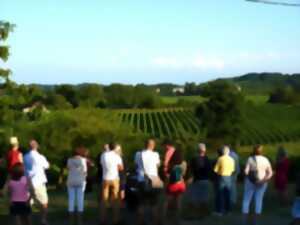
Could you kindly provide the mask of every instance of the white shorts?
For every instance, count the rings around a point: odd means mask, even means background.
[[[35,187],[33,187],[33,197],[36,202],[41,205],[47,205],[48,203],[48,198],[47,189],[45,184]]]

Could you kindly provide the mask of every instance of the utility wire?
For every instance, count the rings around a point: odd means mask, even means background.
[[[274,5],[289,6],[296,7],[300,7],[300,3],[292,3],[282,2],[276,1],[260,0],[246,0],[246,1],[258,3],[269,4]]]

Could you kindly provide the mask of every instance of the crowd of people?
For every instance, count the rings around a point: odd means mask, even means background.
[[[215,161],[208,157],[205,143],[201,143],[197,146],[197,150],[191,159],[186,160],[181,146],[173,144],[170,140],[165,140],[162,146],[164,150],[162,160],[156,149],[156,143],[154,139],[147,139],[143,149],[135,153],[134,160],[134,170],[130,169],[123,156],[121,145],[115,143],[107,144],[98,156],[95,164],[98,168],[97,181],[99,188],[99,224],[122,224],[121,208],[125,207],[136,215],[136,224],[141,225],[146,224],[146,208],[151,208],[152,224],[163,224],[168,213],[172,213],[172,223],[179,224],[181,219],[181,211],[183,203],[187,202],[187,207],[200,215],[208,215],[210,210],[210,190],[212,185],[214,192],[214,215],[220,217],[230,214],[237,205],[238,198],[237,183],[240,176],[244,176],[244,188],[241,212],[244,216],[244,224],[257,224],[263,209],[264,196],[274,173],[274,183],[279,196],[280,203],[288,205],[288,175],[290,164],[285,148],[279,148],[276,162],[274,166],[274,172],[270,161],[263,153],[263,146],[259,145],[253,147],[253,153],[248,157],[244,170],[240,168],[239,156],[233,149],[225,145],[217,151],[217,157]],[[48,205],[47,180],[46,171],[50,166],[45,156],[39,152],[39,143],[35,140],[30,140],[30,150],[24,154],[20,152],[18,138],[13,136],[10,140],[11,147],[7,153],[5,161],[7,166],[8,178],[2,194],[7,191],[10,201],[10,213],[13,217],[16,225],[31,225],[31,208],[34,203],[40,206],[41,218],[41,224],[47,225],[49,221],[47,217]],[[90,160],[87,156],[87,149],[79,145],[65,163],[68,172],[66,183],[68,195],[68,211],[70,219],[70,224],[83,224],[82,217],[84,210]],[[290,224],[298,224],[300,219],[300,179],[298,179],[295,198],[292,210],[294,221]],[[254,216],[250,216],[250,206],[253,201],[255,207]],[[108,208],[112,208],[112,215],[108,216]]]

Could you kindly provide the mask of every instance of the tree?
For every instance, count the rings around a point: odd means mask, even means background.
[[[269,100],[270,103],[274,103],[289,104],[299,104],[300,102],[300,92],[297,86],[288,86],[284,87],[280,87],[274,90],[271,94]]]
[[[95,84],[87,84],[82,86],[81,86],[77,93],[78,96],[77,96],[79,104],[79,106],[86,107],[93,107],[104,106],[105,104],[105,100],[103,88],[99,85]]]
[[[2,21],[0,21],[0,42],[2,42],[6,41],[8,39],[10,31],[11,33],[16,25],[14,25],[8,22]],[[5,62],[8,60],[9,54],[9,46],[4,44],[2,44],[0,43],[0,59]],[[8,81],[9,77],[9,76],[11,73],[12,72],[8,69],[0,68],[0,80],[3,79],[7,81]]]
[[[55,87],[55,93],[60,95],[64,96],[67,101],[73,105],[73,107],[77,107],[78,106],[78,102],[76,98],[76,92],[75,88],[71,85],[64,84]]]
[[[221,140],[228,143],[238,143],[240,138],[241,130],[241,124],[243,120],[243,109],[244,97],[236,86],[228,82],[219,80],[208,84],[203,90],[203,95],[209,99],[197,107],[196,112],[196,116],[200,119],[202,127],[206,130],[208,138],[212,139]]]

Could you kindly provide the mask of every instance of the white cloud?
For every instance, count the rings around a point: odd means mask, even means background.
[[[154,66],[165,68],[174,69],[199,69],[203,70],[210,69],[215,69],[219,70],[224,68],[225,67],[225,63],[222,59],[211,57],[200,56],[185,58],[174,57],[170,57],[160,56],[161,57],[156,57],[151,60],[151,64]]]

